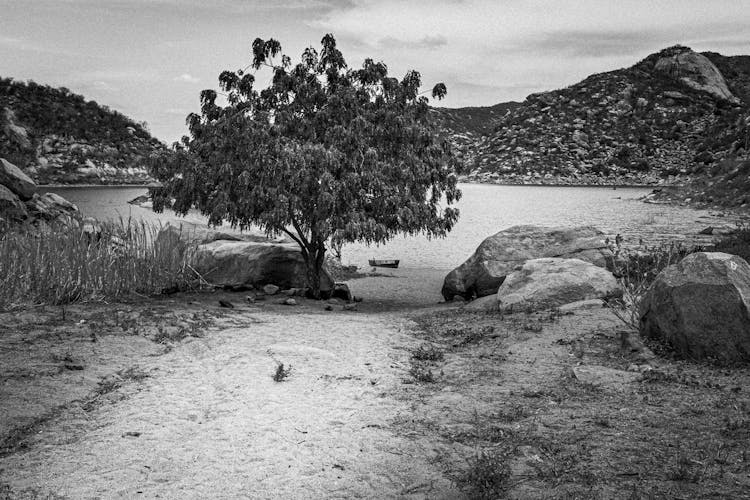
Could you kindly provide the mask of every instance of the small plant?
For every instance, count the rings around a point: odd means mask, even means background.
[[[431,369],[418,363],[412,363],[409,373],[416,381],[424,383],[434,383],[435,379],[434,375]]]
[[[278,362],[275,372],[272,377],[275,382],[281,382],[288,378],[291,374],[292,370],[292,366],[285,367],[284,363]]]
[[[457,486],[466,492],[468,497],[474,499],[496,499],[502,497],[509,487],[509,482],[511,471],[506,458],[494,452],[487,450],[481,450],[468,460],[468,468],[463,474],[454,480]]]
[[[416,349],[412,353],[412,358],[416,360],[425,361],[438,361],[442,360],[444,356],[443,352],[434,346],[429,344],[422,344]]]

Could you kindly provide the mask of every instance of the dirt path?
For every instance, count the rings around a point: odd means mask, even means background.
[[[203,338],[188,337],[169,353],[145,359],[136,369],[146,377],[118,388],[108,400],[92,409],[74,403],[27,441],[25,450],[0,458],[0,483],[5,483],[12,497],[54,494],[72,498],[294,498],[451,497],[452,486],[431,463],[432,451],[413,441],[394,435],[389,425],[409,411],[408,402],[390,396],[401,387],[410,353],[405,349],[416,342],[404,330],[408,322],[402,316],[362,313],[325,313],[318,310],[283,308],[278,312],[250,309],[223,317],[212,332]],[[291,377],[279,384],[271,379],[278,361],[292,367]]]

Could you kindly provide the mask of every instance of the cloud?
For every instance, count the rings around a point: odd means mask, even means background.
[[[390,36],[383,38],[378,41],[378,46],[385,48],[392,49],[421,50],[420,49],[434,50],[447,45],[448,41],[446,37],[442,35],[428,35],[416,40],[408,40],[400,39]]]
[[[173,81],[179,82],[190,83],[197,83],[201,80],[200,79],[187,73],[184,73],[179,76],[174,78]]]

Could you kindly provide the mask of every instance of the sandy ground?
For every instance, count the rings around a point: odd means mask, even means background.
[[[178,305],[179,298],[158,304],[164,311],[152,311],[151,306],[131,305],[119,316],[138,317],[133,329],[148,330],[152,318],[157,326],[152,334],[118,332],[113,324],[106,329],[98,312],[82,306],[68,310],[65,318],[42,318],[32,327],[27,315],[8,315],[2,341],[2,352],[6,358],[2,390],[4,449],[0,464],[0,492],[12,498],[57,496],[71,498],[347,498],[453,496],[451,482],[429,463],[435,457],[430,447],[395,435],[391,424],[409,412],[408,402],[391,397],[399,390],[408,371],[409,349],[416,341],[409,333],[411,322],[399,314],[385,315],[367,311],[367,304],[357,312],[326,311],[315,301],[296,307],[266,304],[240,306],[241,295],[223,294],[239,306],[234,309],[199,313],[217,302],[219,295],[199,297],[195,304]],[[174,340],[159,337],[159,330],[179,321],[210,322],[211,326],[190,331],[184,338],[173,329]],[[271,379],[279,362],[292,369],[289,377],[281,383]],[[168,309],[175,319],[165,323],[162,318]]]
[[[636,343],[606,307],[569,312],[507,315],[468,312],[455,304],[438,304],[444,270],[395,270],[349,282],[355,295],[365,300],[353,312],[300,298],[297,306],[281,306],[275,298],[247,305],[240,293],[185,294],[126,303],[37,308],[0,315],[0,498],[432,498],[750,498],[750,374],[746,368],[725,368],[673,360],[668,353]],[[272,380],[279,363],[292,370],[282,382]],[[218,299],[230,300],[236,308],[219,308]]]

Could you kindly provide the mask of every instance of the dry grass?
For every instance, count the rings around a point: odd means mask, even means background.
[[[571,498],[594,499],[667,498],[746,498],[750,487],[750,398],[746,392],[750,371],[745,368],[729,369],[682,361],[652,358],[655,368],[642,374],[636,381],[620,386],[598,386],[578,380],[570,370],[579,364],[625,370],[640,354],[623,350],[618,339],[620,327],[604,308],[549,320],[543,312],[525,317],[450,312],[418,316],[419,339],[450,346],[458,330],[492,328],[501,335],[487,335],[460,349],[446,349],[441,385],[417,385],[414,404],[409,433],[433,436],[436,449],[447,450],[435,459],[457,486],[471,498]],[[542,330],[531,332],[524,328],[524,321],[541,319]]]
[[[94,239],[80,229],[55,227],[44,233],[21,229],[4,233],[0,238],[0,311],[35,304],[64,304],[73,302],[113,300],[135,294],[148,295],[158,293],[165,288],[187,288],[197,277],[188,264],[193,247],[186,238],[156,240],[160,227],[128,219],[113,223],[103,223],[100,238]]]

